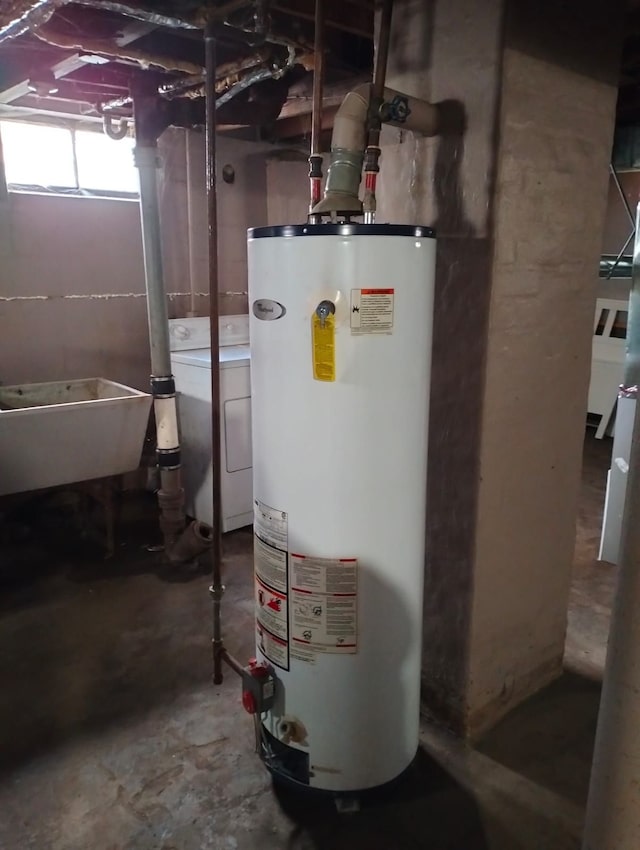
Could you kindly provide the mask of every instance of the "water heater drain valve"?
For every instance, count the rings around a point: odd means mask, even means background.
[[[242,705],[249,714],[261,714],[272,708],[275,698],[275,677],[273,668],[252,658],[242,672]]]

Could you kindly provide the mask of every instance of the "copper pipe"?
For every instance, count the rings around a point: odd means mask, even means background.
[[[313,209],[320,202],[322,193],[322,165],[321,142],[324,77],[324,14],[322,0],[315,0],[314,65],[312,103],[311,145],[309,161],[309,188],[310,198],[308,219],[310,223],[320,223],[320,219],[312,214]]]
[[[393,0],[383,0],[375,52],[375,66],[367,119],[368,135],[364,161],[365,188],[363,202],[364,220],[366,224],[375,222],[376,208],[376,185],[379,168],[381,120],[380,112],[384,99],[386,72],[388,60]]]
[[[393,5],[393,0],[383,0],[376,50],[372,92],[372,101],[383,101],[390,40],[390,34]]]
[[[206,79],[206,175],[208,222],[208,248],[210,323],[210,341],[212,362],[211,373],[211,426],[213,526],[214,539],[211,551],[211,565],[212,583],[210,588],[213,610],[213,680],[216,685],[223,681],[222,667],[223,649],[221,619],[221,603],[224,590],[222,583],[222,530],[220,450],[221,434],[219,347],[219,306],[218,283],[216,159],[216,41],[212,23],[207,23],[204,34]]]
[[[325,21],[326,26],[370,40],[372,36],[371,30],[364,27],[347,23],[342,20],[327,18]],[[309,12],[301,10],[298,6],[290,2],[283,2],[283,0],[278,0],[271,6],[272,10],[281,12],[287,16],[310,21],[314,21],[314,15]]]
[[[220,656],[222,661],[228,665],[231,669],[239,675],[242,676],[244,670],[243,665],[228,652],[226,648],[222,648],[220,652]]]
[[[311,145],[311,154],[321,154],[322,113],[325,62],[324,49],[324,19],[323,0],[316,0],[315,11],[314,58],[313,95]]]

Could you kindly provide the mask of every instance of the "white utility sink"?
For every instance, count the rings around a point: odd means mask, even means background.
[[[151,395],[102,378],[85,379],[0,387],[0,495],[22,492],[121,474],[136,469],[139,465],[151,404]]]

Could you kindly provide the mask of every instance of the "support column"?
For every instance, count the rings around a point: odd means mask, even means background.
[[[616,98],[621,9],[592,1],[575,8],[551,2],[436,0],[430,4],[399,0],[395,10],[388,85],[441,104],[446,125],[440,139],[418,140],[393,130],[387,133],[381,162],[380,221],[434,222],[439,236],[433,364],[424,636],[423,693],[426,711],[461,734],[474,737],[495,723],[508,710],[561,673],[590,363],[590,343]]]

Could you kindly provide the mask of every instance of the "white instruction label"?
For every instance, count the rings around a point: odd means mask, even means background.
[[[311,664],[315,664],[316,658],[316,654],[313,649],[306,647],[304,644],[293,642],[291,646],[291,653],[290,651],[291,658]]]
[[[357,652],[357,559],[319,559],[291,553],[290,558],[290,594],[292,646],[300,652],[300,660],[313,660],[305,656],[305,651],[340,653],[348,654]]]
[[[392,333],[394,321],[394,296],[395,292],[393,288],[377,289],[351,289],[351,301],[350,322],[352,333]]]
[[[289,670],[288,647],[287,642],[278,638],[267,631],[258,623],[256,623],[256,644],[263,656],[278,666],[286,670]]]
[[[287,553],[267,544],[256,535],[254,535],[254,556],[255,576],[265,585],[286,595],[287,589]]]
[[[288,516],[286,512],[275,509],[256,499],[254,503],[254,551],[255,599],[257,644],[264,657],[285,670],[289,668],[288,580],[287,576]]]
[[[288,547],[288,517],[286,512],[277,510],[256,499],[254,502],[254,533],[266,543],[275,548],[286,552]]]

